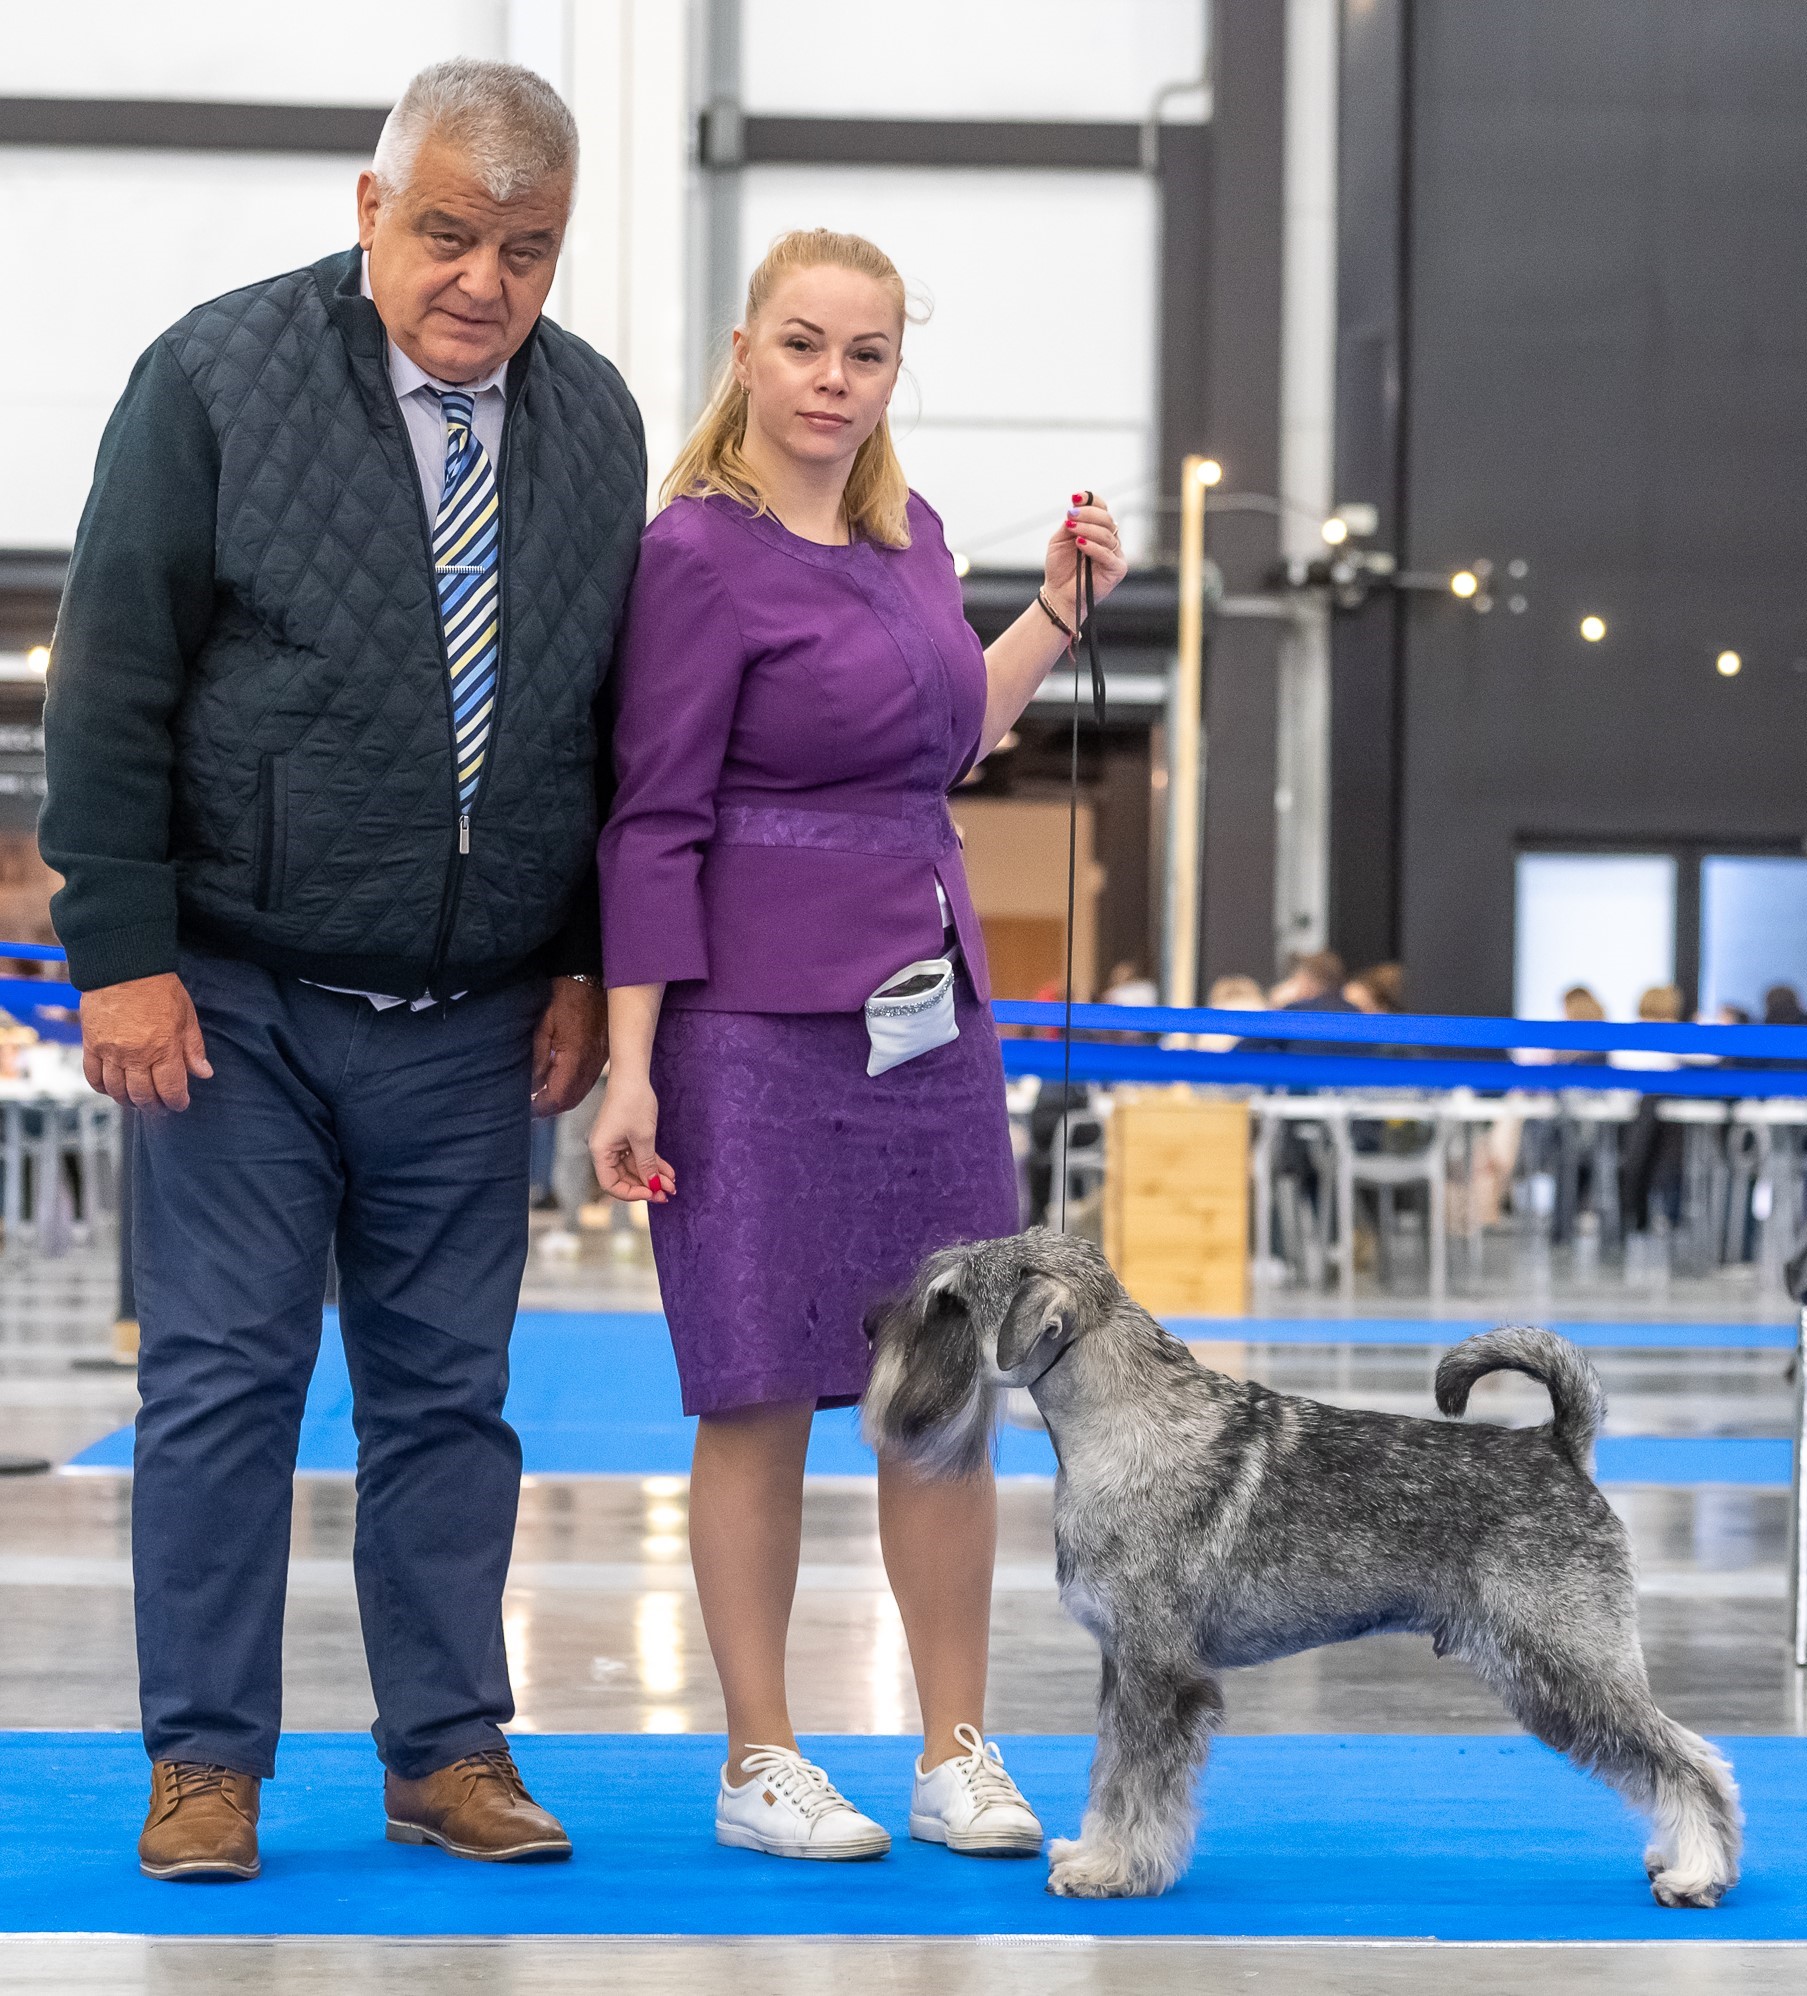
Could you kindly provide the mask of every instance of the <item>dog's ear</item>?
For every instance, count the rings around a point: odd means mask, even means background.
[[[880,1331],[881,1344],[891,1337],[894,1364],[885,1368],[889,1384],[884,1419],[890,1439],[907,1446],[949,1423],[972,1398],[980,1380],[979,1357],[967,1304],[949,1279],[932,1281]]]
[[[1072,1289],[1049,1275],[1029,1273],[1022,1278],[999,1329],[996,1361],[1000,1371],[1013,1372],[1028,1362],[1039,1346],[1050,1345],[1048,1359],[1071,1339],[1077,1324],[1078,1306]]]

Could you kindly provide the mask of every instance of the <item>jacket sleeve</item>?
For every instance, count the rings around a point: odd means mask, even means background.
[[[218,468],[217,440],[195,391],[166,342],[160,340],[140,359],[102,437],[93,485],[80,523],[52,649],[45,710],[46,795],[38,827],[42,857],[65,881],[50,905],[74,985],[84,991],[177,968],[177,886],[169,856],[175,751],[171,726],[189,669],[212,623]]]
[[[593,859],[574,893],[562,926],[539,953],[538,967],[552,976],[597,976],[601,970],[601,939],[597,866]],[[613,765],[608,738],[608,693],[606,685],[597,702],[600,710],[597,729],[598,751],[595,769],[598,825],[607,823],[615,789]]]
[[[602,968],[598,872],[593,859],[574,893],[563,924],[540,953],[540,967],[552,975],[598,976]],[[616,782],[610,735],[613,705],[613,679],[621,646],[619,631],[611,657],[602,661],[606,668],[595,706],[597,752],[594,773],[597,826],[606,825],[613,805]],[[620,376],[604,362],[618,398],[624,427],[628,432],[640,492],[647,484],[647,457],[641,413]],[[638,529],[644,530],[644,504],[639,510]]]
[[[715,827],[716,796],[748,657],[729,592],[707,559],[676,537],[655,530],[643,545],[616,667],[615,801],[598,853],[605,976],[610,987],[703,979],[709,972],[701,883],[702,852]]]

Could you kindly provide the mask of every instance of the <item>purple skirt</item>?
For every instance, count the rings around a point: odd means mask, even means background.
[[[660,1103],[659,1148],[677,1173],[678,1197],[649,1209],[653,1247],[688,1415],[811,1399],[823,1406],[850,1404],[865,1386],[870,1358],[862,1324],[869,1307],[906,1287],[924,1256],[942,1246],[1017,1232],[1020,1216],[997,1034],[962,965],[956,983],[958,1039],[874,1078],[864,1072],[869,1048],[862,1015],[667,1010],[658,1027],[651,1074]]]

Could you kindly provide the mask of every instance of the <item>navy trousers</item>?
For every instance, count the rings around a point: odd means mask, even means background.
[[[214,1076],[193,1082],[187,1112],[136,1118],[134,1268],[141,1336],[133,1527],[141,1712],[150,1756],[218,1763],[252,1775],[272,1775],[281,1717],[281,1644],[299,1422],[318,1347],[329,1250],[337,1246],[340,1320],[353,1389],[358,1452],[355,1577],[383,1762],[413,1778],[498,1743],[512,1708],[500,1614],[519,1491],[520,1445],[503,1418],[508,1346],[526,1254],[531,1042],[547,991],[538,978],[419,1013],[333,993],[210,953],[183,951],[180,973],[196,1005]]]

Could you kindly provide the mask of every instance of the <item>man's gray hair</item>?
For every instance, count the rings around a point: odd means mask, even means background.
[[[444,138],[463,155],[492,198],[503,203],[554,176],[575,173],[578,151],[577,126],[566,104],[542,77],[520,65],[462,56],[433,64],[416,74],[385,121],[372,162],[379,186],[389,195],[408,187],[420,147],[430,134]]]

